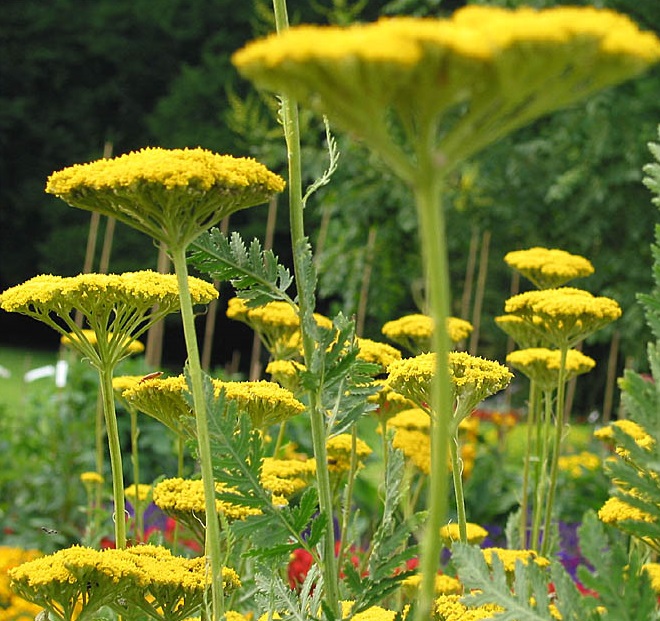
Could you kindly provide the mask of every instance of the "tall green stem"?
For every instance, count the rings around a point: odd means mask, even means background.
[[[308,282],[307,272],[304,268],[304,256],[306,241],[304,230],[302,190],[302,172],[298,110],[296,102],[285,95],[281,95],[281,107],[283,127],[287,148],[289,176],[288,180],[289,210],[294,269],[297,286],[305,362],[309,368],[315,345],[313,337],[306,329],[313,321],[312,317],[314,310],[309,296],[304,293],[313,290],[314,283]],[[332,514],[332,494],[328,467],[323,467],[327,462],[325,421],[318,394],[312,390],[308,394],[313,448],[317,466],[317,482],[320,512],[327,517],[329,526],[324,540],[324,550],[322,567],[323,583],[327,604],[336,617],[340,617],[337,563],[335,557],[335,547]],[[288,29],[288,18],[285,0],[273,0],[274,13],[278,32]]]
[[[459,535],[461,543],[467,543],[467,520],[466,515],[464,494],[462,480],[461,463],[459,457],[459,441],[456,433],[449,441],[455,496],[457,512],[457,518],[459,529]]]
[[[544,408],[544,413],[543,418],[538,426],[537,437],[537,447],[541,447],[537,467],[537,471],[535,479],[535,497],[532,521],[532,529],[530,545],[531,549],[539,551],[540,547],[541,533],[541,523],[544,513],[544,501],[545,490],[548,489],[548,467],[550,432],[552,423],[552,412],[553,390],[543,390]]]
[[[538,424],[539,419],[538,412],[539,401],[538,397],[539,393],[537,382],[531,379],[530,384],[527,425],[526,449],[524,459],[522,489],[520,512],[520,520],[519,531],[520,547],[524,548],[528,546],[529,495],[532,457],[538,458],[538,443],[533,442],[534,432]]]
[[[445,231],[445,219],[441,204],[441,174],[430,166],[420,172],[414,189],[419,221],[419,231],[427,282],[429,307],[436,326],[433,335],[433,349],[437,355],[432,398],[432,409],[435,414],[432,420],[431,433],[431,466],[428,507],[428,517],[423,544],[420,564],[422,579],[415,621],[426,621],[430,618],[441,545],[439,531],[446,519],[448,503],[448,441],[449,427],[452,416],[452,396],[447,362],[449,349],[449,341],[445,325],[449,312],[449,275]]]
[[[206,554],[210,561],[212,601],[212,620],[216,621],[224,615],[224,603],[222,581],[222,567],[220,530],[216,507],[216,495],[209,435],[207,409],[203,385],[203,377],[195,328],[193,309],[188,281],[188,272],[185,253],[185,248],[169,248],[178,282],[181,308],[181,314],[188,359],[188,365],[196,424],[199,456],[205,499],[206,527]]]
[[[558,472],[558,467],[564,430],[565,406],[566,366],[568,347],[564,346],[561,350],[557,393],[555,431],[550,474],[549,485],[545,507],[545,515],[543,536],[543,540],[541,548],[541,556],[546,555],[549,550],[550,539],[549,535],[556,489]]]
[[[143,515],[143,511],[139,491],[139,482],[140,478],[139,465],[139,451],[138,442],[139,434],[138,419],[137,421],[138,413],[132,406],[129,410],[131,431],[131,455],[133,470],[133,481],[135,490],[134,509],[135,535],[137,541],[142,541],[144,536]]]
[[[109,448],[112,478],[114,509],[115,539],[117,548],[122,549],[126,547],[126,530],[123,471],[121,451],[112,382],[113,370],[111,364],[99,369],[100,386]]]

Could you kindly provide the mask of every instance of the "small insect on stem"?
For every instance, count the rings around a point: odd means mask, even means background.
[[[49,535],[57,534],[59,532],[56,530],[45,527],[42,526],[41,529],[44,532]]]
[[[160,371],[156,371],[148,374],[141,378],[138,383],[141,383],[148,380],[155,379],[164,374]]]

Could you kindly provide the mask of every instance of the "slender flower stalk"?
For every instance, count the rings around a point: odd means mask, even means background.
[[[281,96],[281,110],[284,135],[287,147],[289,170],[289,205],[290,231],[293,253],[294,272],[299,292],[311,289],[312,283],[307,282],[307,275],[303,265],[303,256],[307,242],[304,230],[302,184],[302,169],[298,112],[297,102],[286,94]],[[328,517],[328,524],[332,524],[332,494],[329,470],[322,465],[327,464],[326,436],[324,414],[321,409],[318,397],[312,390],[308,394],[314,456],[317,464],[317,482],[320,512]],[[339,616],[340,612],[339,606],[338,575],[333,528],[329,526],[325,535],[321,569],[327,604],[335,615]],[[313,338],[307,328],[313,321],[314,308],[310,304],[308,296],[300,295],[298,299],[305,365],[309,368],[315,345]],[[285,0],[273,0],[273,4],[277,31],[281,33],[289,28],[287,9]]]

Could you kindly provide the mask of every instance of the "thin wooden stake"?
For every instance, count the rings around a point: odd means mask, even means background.
[[[262,369],[261,359],[262,343],[256,331],[253,336],[253,341],[251,355],[249,377],[250,381],[256,381],[261,377]],[[269,203],[265,236],[264,243],[264,250],[270,250],[273,246],[277,212],[277,200],[274,196]]]
[[[616,384],[617,368],[617,364],[621,337],[620,332],[617,328],[614,332],[612,337],[608,359],[606,382],[603,406],[603,418],[602,423],[605,425],[610,422],[613,410],[614,393]]]
[[[373,268],[375,244],[378,230],[376,225],[372,225],[369,230],[367,245],[365,253],[365,263],[363,271],[360,292],[356,317],[356,336],[362,336],[364,332],[364,326],[366,319],[369,288],[370,281]]]
[[[468,320],[474,276],[476,268],[476,261],[479,238],[479,232],[477,227],[473,227],[471,237],[468,254],[468,258],[464,282],[461,306],[461,313],[460,317],[465,320]]]
[[[206,317],[201,358],[201,367],[208,372],[210,369],[214,336],[216,323],[219,300],[216,298],[209,303]],[[230,216],[226,216],[220,223],[220,231],[225,235],[228,233],[229,227]],[[214,280],[214,285],[218,290],[220,286],[220,281]]]
[[[479,263],[479,268],[476,286],[472,319],[473,330],[471,334],[469,349],[469,353],[475,355],[478,345],[479,339],[482,307],[489,261],[489,248],[491,235],[491,231],[485,231],[482,236],[481,249]]]

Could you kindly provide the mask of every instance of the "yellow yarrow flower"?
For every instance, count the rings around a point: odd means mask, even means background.
[[[289,497],[305,489],[309,484],[316,472],[316,461],[312,459],[301,460],[297,459],[276,459],[268,457],[263,459],[260,474],[261,485],[267,490],[274,494]]]
[[[137,486],[134,484],[130,484],[124,491],[125,497],[132,502],[134,502],[136,498],[141,503],[150,499],[153,489],[152,485],[148,484],[138,484]]]
[[[147,270],[120,274],[83,274],[73,277],[63,277],[47,275],[37,276],[0,294],[0,308],[9,312],[18,312],[42,321],[68,339],[68,343],[98,369],[104,369],[106,365],[114,366],[117,362],[131,353],[132,343],[154,323],[168,314],[180,311],[179,289],[176,277]],[[218,297],[218,292],[211,284],[190,276],[188,280],[193,303],[204,304]],[[72,314],[80,312],[89,325],[92,332],[82,329],[75,324]]]
[[[642,33],[630,18],[604,9],[559,7],[536,11],[525,7],[514,10],[477,6],[462,8],[446,19],[424,19],[400,17],[346,27],[301,26],[248,44],[231,58],[241,73],[261,88],[284,93],[319,110],[356,135],[396,165],[408,181],[417,174],[404,148],[399,146],[391,131],[392,120],[401,127],[417,129],[421,139],[432,126],[444,128],[442,155],[451,167],[495,140],[537,117],[575,102],[600,89],[632,77],[660,60],[660,41],[651,33]]]
[[[502,608],[494,604],[487,604],[482,606],[468,607],[461,602],[462,595],[456,594],[445,594],[439,596],[434,603],[435,614],[434,617],[438,621],[478,621],[492,619],[499,613],[503,612]]]
[[[463,585],[457,578],[444,574],[437,574],[435,578],[435,595],[448,594],[463,594]],[[401,585],[407,598],[414,597],[422,581],[422,574],[415,574],[404,579]]]
[[[660,594],[660,563],[656,562],[652,562],[648,563],[645,563],[642,567],[643,570],[647,572],[651,581],[651,585],[654,591],[658,594]]]
[[[507,363],[522,373],[537,384],[542,391],[549,391],[558,388],[561,357],[561,351],[542,348],[529,348],[511,352],[507,357]],[[596,365],[595,360],[574,349],[567,352],[565,364],[564,379],[567,382],[577,376],[591,371]]]
[[[103,476],[97,472],[90,471],[81,473],[80,478],[81,482],[84,484],[99,485],[103,484],[104,480]]]
[[[609,425],[595,431],[594,435],[597,439],[605,441],[615,441],[613,429],[615,428],[619,429],[632,438],[637,444],[641,448],[649,450],[655,446],[655,439],[639,424],[634,421],[627,419],[622,419],[613,422]]]
[[[602,459],[597,455],[586,450],[574,455],[564,455],[559,457],[558,462],[558,467],[560,471],[568,474],[573,478],[579,478],[589,471],[598,471],[602,466]]]
[[[408,462],[414,465],[421,472],[426,475],[431,474],[431,442],[429,430],[424,431],[419,429],[401,428],[396,428],[392,441],[393,448],[401,450]]]
[[[56,195],[72,206],[100,213],[117,219],[176,249],[185,248],[204,231],[235,211],[266,202],[273,194],[283,191],[285,181],[254,160],[216,154],[200,148],[181,149],[146,148],[113,158],[75,165],[54,173],[47,179],[46,192]]]
[[[188,388],[186,380],[183,375],[173,377],[141,379],[122,392],[122,398],[138,410],[159,421],[178,435],[183,435],[189,437],[196,437],[196,431],[191,408],[187,400]]]
[[[467,543],[473,545],[481,544],[488,535],[488,531],[476,523],[466,523],[467,537]],[[453,542],[460,541],[459,526],[457,523],[451,523],[444,526],[440,530],[440,536],[442,539],[445,546],[450,547]]]
[[[589,260],[581,256],[572,254],[560,249],[549,249],[541,247],[534,247],[529,249],[514,251],[507,253],[504,258],[505,263],[522,274],[540,289],[550,289],[560,287],[575,278],[588,276],[594,272],[593,266]]]
[[[598,516],[600,520],[607,524],[617,525],[621,522],[629,520],[648,522],[653,522],[655,521],[652,515],[632,505],[617,497],[610,497],[598,511]]]
[[[496,556],[503,564],[505,571],[509,572],[513,572],[517,561],[519,560],[525,564],[532,562],[541,567],[547,567],[551,564],[547,558],[539,556],[534,550],[520,550],[500,548],[483,548],[482,552],[487,564],[492,565],[493,556]]]
[[[515,315],[502,315],[495,318],[496,325],[511,338],[520,349],[525,349],[549,346],[550,344],[543,334],[542,322],[537,318],[533,318],[531,322]]]
[[[229,382],[218,380],[213,380],[214,390],[217,398],[222,390],[226,400],[238,404],[238,410],[249,415],[254,428],[264,430],[273,424],[282,422],[304,412],[306,408],[302,403],[295,398],[292,392],[275,383],[264,380],[254,381]]]
[[[142,353],[145,348],[141,342],[127,338],[127,354],[132,355],[136,355]],[[62,336],[60,339],[60,345],[71,347],[74,341],[80,342],[79,338],[76,334],[71,333]],[[81,332],[85,340],[89,342],[92,345],[96,345],[96,334],[93,330],[83,329]],[[112,333],[107,334],[108,341],[111,341],[113,337]]]
[[[335,473],[342,473],[350,470],[350,465],[352,449],[352,434],[345,433],[334,436],[328,439],[326,445],[329,471]],[[358,466],[361,466],[361,461],[372,453],[372,451],[368,444],[359,438],[357,438],[355,448],[358,461]]]
[[[390,363],[401,358],[401,352],[392,346],[369,339],[357,337],[356,342],[359,350],[357,358],[366,362],[379,365],[381,372],[385,372]]]
[[[526,321],[530,327],[535,328],[557,348],[572,347],[592,333],[600,329],[620,317],[622,312],[616,301],[606,297],[596,297],[586,291],[569,287],[525,292],[509,298],[505,304],[505,312],[519,316]]]
[[[425,353],[431,351],[431,343],[434,327],[434,322],[431,316],[421,314],[410,314],[388,322],[384,324],[381,331],[386,337],[414,354]],[[469,322],[455,317],[448,317],[446,321],[447,333],[451,341],[456,344],[468,337],[472,331],[473,327]]]
[[[399,412],[390,418],[387,422],[387,428],[394,427],[395,429],[416,430],[423,431],[428,434],[431,424],[431,419],[427,412],[421,408],[410,408]]]

